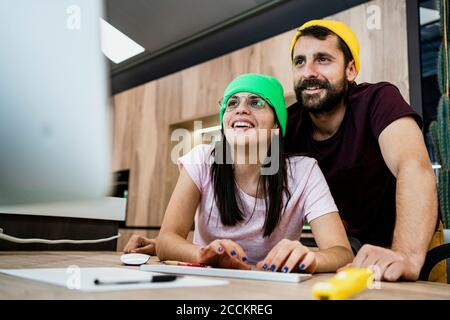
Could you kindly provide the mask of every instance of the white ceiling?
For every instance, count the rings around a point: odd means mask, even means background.
[[[120,0],[107,0],[107,21],[146,49],[146,54],[156,52],[196,35],[197,36],[215,26],[230,22],[234,18],[250,12],[263,5],[281,2],[280,0],[166,0],[132,0],[128,1]]]

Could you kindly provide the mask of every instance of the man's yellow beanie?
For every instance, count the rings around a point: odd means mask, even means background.
[[[318,26],[326,28],[333,32],[343,40],[349,48],[354,59],[357,73],[359,73],[360,65],[359,53],[360,51],[360,46],[357,38],[353,31],[345,24],[339,21],[331,20],[312,20],[303,24],[297,31],[291,43],[290,50],[290,55],[293,60],[293,50],[296,43],[301,34],[301,31],[309,27]]]

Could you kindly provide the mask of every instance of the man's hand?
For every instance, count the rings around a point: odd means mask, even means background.
[[[239,269],[248,270],[251,268],[246,262],[248,260],[244,251],[239,244],[231,240],[225,239],[219,239],[212,242],[205,247],[199,248],[196,255],[196,259],[197,263],[209,265],[216,267],[223,268]]]
[[[152,239],[144,237],[137,235],[133,235],[128,242],[123,251],[125,253],[142,253],[151,255],[155,255],[156,253],[156,239]]]
[[[315,253],[311,251],[297,240],[293,241],[287,239],[283,239],[276,245],[272,249],[264,259],[257,264],[258,269],[264,271],[281,271],[286,273],[289,272],[308,272],[313,273],[317,267],[317,261]]]
[[[419,264],[412,260],[412,258],[403,253],[380,247],[366,244],[359,251],[352,263],[340,269],[341,270],[347,267],[364,268],[369,268],[373,270],[375,274],[375,280],[396,281],[400,279],[411,281],[416,281],[419,276],[422,264]]]

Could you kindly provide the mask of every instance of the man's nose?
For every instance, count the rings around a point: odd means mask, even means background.
[[[318,78],[318,71],[315,64],[312,62],[307,62],[302,69],[302,77],[308,79],[314,78]]]

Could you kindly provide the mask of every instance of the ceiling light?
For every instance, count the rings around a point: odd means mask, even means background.
[[[130,58],[138,54],[143,52],[145,49],[133,40],[104,20],[100,18],[101,32],[101,45],[103,53],[112,61],[117,64]]]

